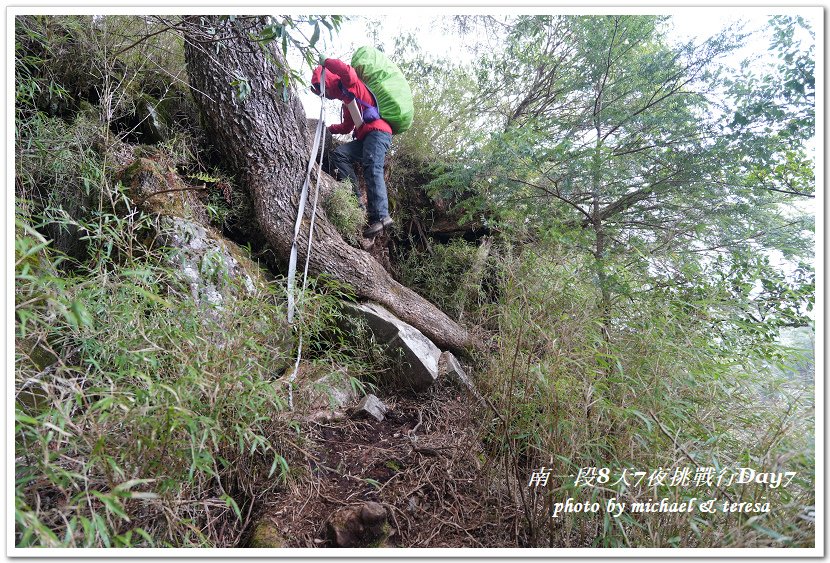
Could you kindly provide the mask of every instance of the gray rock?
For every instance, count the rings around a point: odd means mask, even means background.
[[[349,378],[348,370],[344,367],[310,381],[303,376],[308,364],[301,363],[298,377],[297,394],[297,407],[303,412],[308,413],[305,417],[309,422],[324,423],[332,423],[346,418],[345,408],[357,402],[358,396],[352,387]]]
[[[361,509],[361,521],[365,524],[370,525],[375,525],[385,520],[387,515],[386,510],[382,505],[376,502],[366,502]]]
[[[388,407],[373,394],[365,395],[358,404],[355,411],[355,416],[370,416],[379,422],[384,420],[385,415],[388,411]]]
[[[139,102],[136,107],[136,119],[140,122],[139,127],[142,137],[142,143],[147,144],[153,144],[163,142],[169,138],[169,128],[170,118],[165,108],[166,104],[147,94],[143,94]]]
[[[395,338],[398,334],[401,326],[406,324],[381,306],[377,304],[369,302],[365,303],[356,303],[344,302],[344,307],[345,311],[365,320],[370,329],[379,341],[386,343]]]
[[[391,355],[399,360],[398,364],[399,370],[407,385],[416,390],[425,390],[438,379],[438,361],[442,352],[435,344],[415,328],[396,317],[380,305],[373,303],[344,303],[344,311],[348,314],[364,319],[379,342],[385,345]]]
[[[314,381],[312,385],[312,405],[321,408],[327,407],[331,410],[342,408],[354,403],[357,399],[357,395],[349,382],[349,378],[348,373],[344,367],[339,370],[323,376]]]
[[[197,301],[220,310],[228,298],[239,297],[245,294],[254,294],[256,290],[254,281],[249,273],[234,256],[227,244],[220,238],[195,221],[179,217],[163,216],[161,222],[164,228],[164,243],[175,249],[171,256],[172,265],[178,266],[182,275],[189,285],[192,297]],[[240,286],[235,284],[237,280],[242,282]]]
[[[159,241],[172,250],[166,257],[169,265],[178,269],[181,277],[188,285],[193,300],[203,305],[209,315],[223,309],[229,300],[249,297],[266,285],[264,273],[242,250],[208,225],[206,212],[202,203],[188,191],[188,186],[176,175],[149,158],[136,158],[132,163],[120,172],[120,179],[127,188],[130,199],[145,212],[159,215],[158,232]],[[130,210],[126,208],[122,211],[126,214]]]
[[[454,382],[470,388],[474,387],[471,381],[455,356],[450,351],[445,351],[441,353],[438,364],[438,372],[440,377],[445,377]]]
[[[319,424],[332,424],[344,421],[348,418],[345,412],[337,410],[333,411],[327,410],[320,410],[308,415],[305,419],[306,421]]]

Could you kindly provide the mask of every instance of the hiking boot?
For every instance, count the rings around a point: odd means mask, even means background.
[[[365,238],[369,238],[375,235],[384,229],[389,228],[394,224],[393,220],[388,215],[380,220],[372,223],[364,229],[363,234]]]
[[[382,221],[377,221],[372,223],[365,228],[362,235],[366,238],[370,238],[383,230],[384,226]]]

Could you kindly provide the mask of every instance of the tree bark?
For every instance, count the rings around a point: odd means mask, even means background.
[[[190,17],[184,31],[186,64],[194,97],[203,115],[204,127],[232,170],[251,193],[258,222],[266,239],[286,259],[290,253],[296,216],[309,153],[309,139],[305,113],[296,93],[290,89],[282,91],[284,60],[273,44],[262,45],[250,38],[251,19],[233,21],[216,16]],[[441,347],[461,351],[471,347],[472,343],[469,333],[428,301],[395,281],[369,254],[346,243],[318,207],[309,270],[314,275],[325,273],[351,286],[357,295],[380,303],[401,319],[417,328]],[[298,271],[303,269],[311,211],[310,195],[298,244]],[[249,92],[241,100],[232,81],[244,81]]]

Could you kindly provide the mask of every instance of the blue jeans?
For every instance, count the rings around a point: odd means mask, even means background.
[[[360,201],[360,193],[353,162],[358,161],[362,164],[364,177],[367,187],[368,219],[370,224],[381,220],[389,215],[387,192],[384,179],[384,166],[385,156],[391,144],[392,136],[388,133],[381,131],[371,131],[360,141],[356,140],[340,146],[329,155],[332,163],[342,176],[350,180],[357,196]]]

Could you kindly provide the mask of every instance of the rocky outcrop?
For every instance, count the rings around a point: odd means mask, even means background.
[[[203,188],[185,183],[175,172],[165,169],[151,158],[139,157],[121,171],[120,178],[133,202],[145,212],[159,214],[157,240],[171,249],[168,258],[170,265],[176,267],[187,284],[193,299],[213,309],[221,310],[227,300],[253,294],[266,283],[263,271],[238,248],[210,226],[202,203],[195,194]]]
[[[344,314],[364,320],[375,337],[386,348],[389,355],[393,357],[402,380],[403,385],[417,391],[422,391],[430,387],[439,378],[438,361],[442,352],[434,343],[414,327],[399,319],[383,307],[374,303],[352,303],[344,302]]]
[[[126,192],[134,204],[146,212],[183,217],[192,217],[207,224],[207,218],[202,209],[202,205],[195,196],[196,192],[201,191],[203,187],[186,184],[170,167],[157,162],[151,154],[144,156],[139,156],[122,169],[117,177],[126,188]]]
[[[214,308],[221,309],[227,300],[256,292],[255,274],[251,274],[248,269],[244,268],[227,243],[216,233],[211,232],[200,224],[188,219],[169,216],[161,219],[163,243],[171,247],[170,260],[171,264],[177,267],[189,287],[193,299]]]

